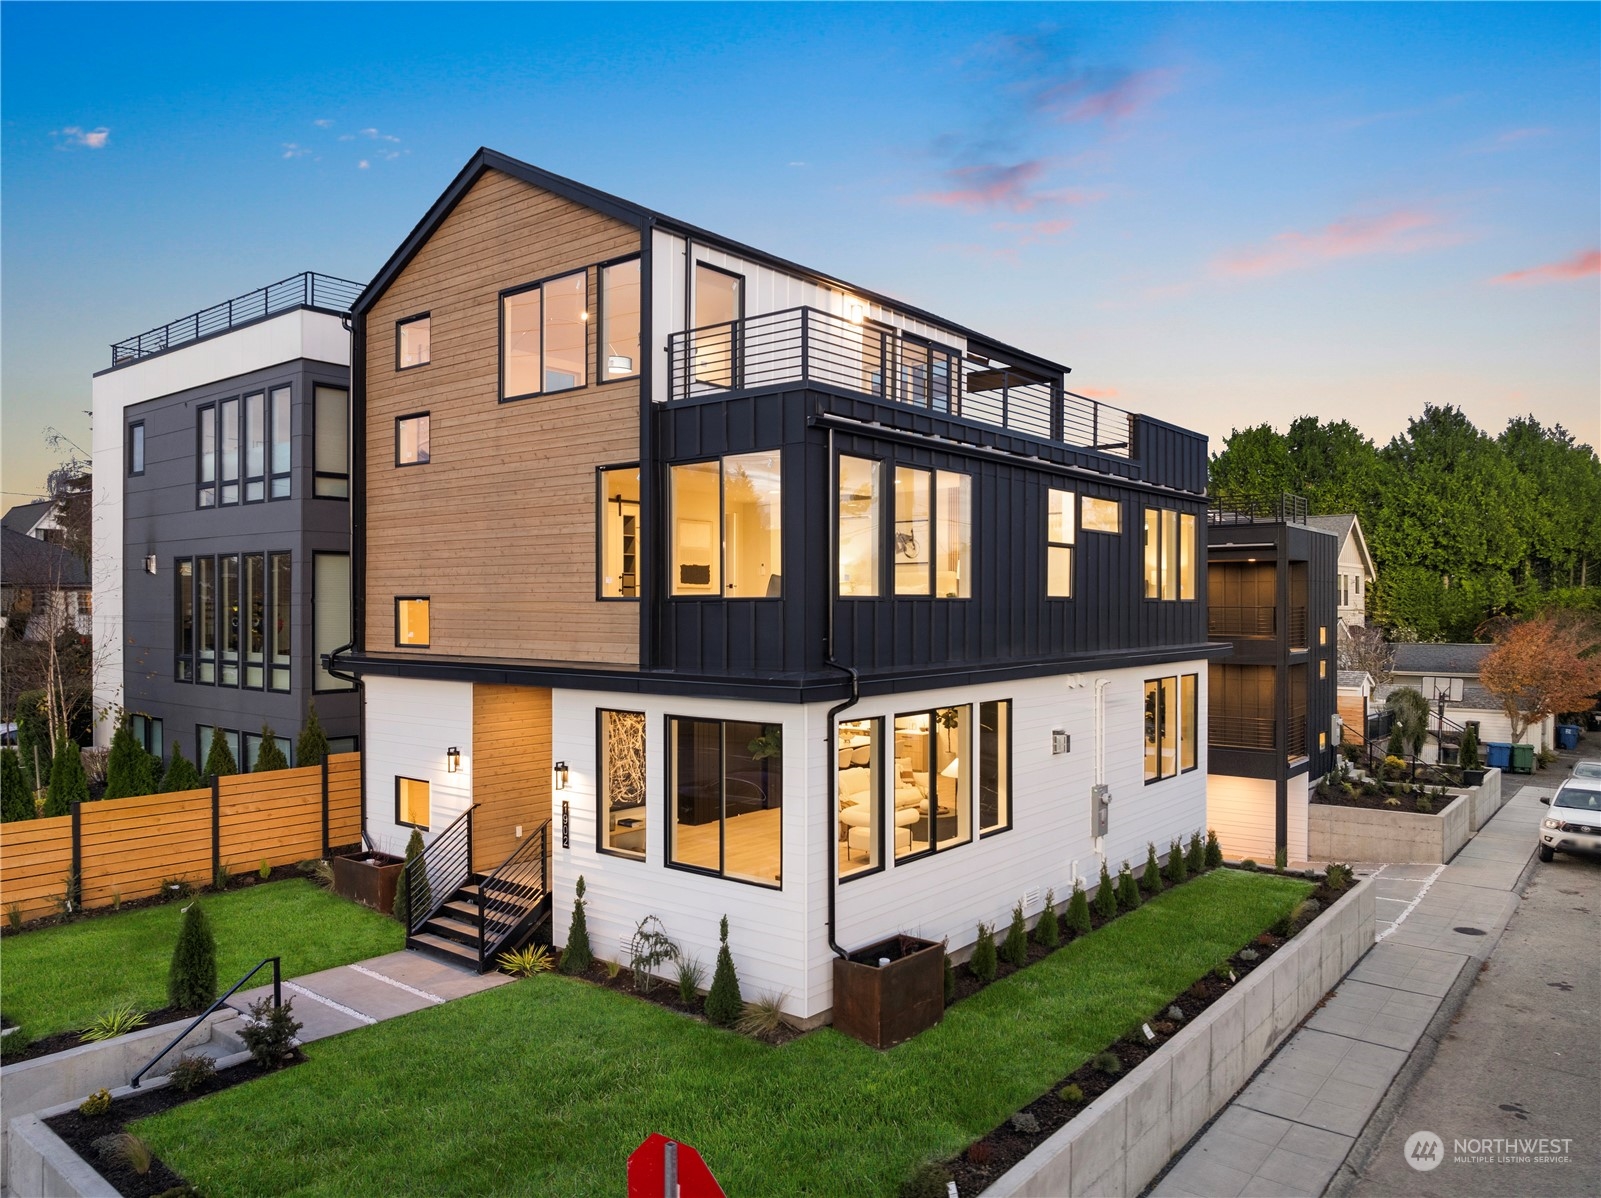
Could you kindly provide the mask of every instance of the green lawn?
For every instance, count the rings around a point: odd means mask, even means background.
[[[209,1195],[508,1194],[616,1195],[623,1190],[626,1156],[653,1130],[697,1146],[730,1195],[892,1194],[918,1160],[960,1150],[1180,992],[1288,911],[1311,887],[1301,880],[1215,870],[957,1005],[940,1026],[884,1054],[826,1029],[776,1048],[687,1019],[650,1004],[557,975],[541,976],[313,1044],[306,1065],[177,1108],[143,1123],[139,1130],[164,1160]]]
[[[148,1010],[165,1006],[168,969],[186,903],[176,902],[8,936],[0,947],[0,1009],[36,1038],[86,1026],[95,1016],[124,1000]],[[292,977],[402,949],[403,931],[394,920],[329,893],[306,880],[294,879],[200,897],[218,947],[218,983],[224,990],[266,956],[281,956],[284,977]],[[251,985],[272,980],[265,970]]]

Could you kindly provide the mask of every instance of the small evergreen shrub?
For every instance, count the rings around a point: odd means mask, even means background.
[[[1390,758],[1401,759],[1404,754],[1404,742],[1400,725],[1393,726],[1386,746],[1386,766]]]
[[[1477,730],[1470,724],[1463,733],[1459,754],[1459,764],[1462,769],[1471,769],[1476,770],[1481,768],[1481,762]]]
[[[1434,804],[1430,797],[1425,794],[1420,794],[1415,799],[1415,808],[1417,812],[1425,814],[1432,814],[1434,811]]]
[[[978,938],[968,964],[969,971],[979,981],[986,984],[994,980],[997,972],[998,964],[997,952],[992,930],[988,925],[982,923],[978,924]]]
[[[259,862],[258,873],[258,877],[263,881],[269,880],[272,872],[272,867],[268,859],[264,858]]]
[[[203,783],[199,773],[194,764],[183,755],[180,741],[175,738],[172,743],[172,747],[166,771],[161,780],[160,793],[170,793],[202,788]]]
[[[111,1110],[112,1098],[107,1088],[101,1088],[90,1095],[79,1104],[78,1113],[86,1117],[96,1118],[106,1114]]]
[[[1167,881],[1172,885],[1177,885],[1185,881],[1187,877],[1187,865],[1180,839],[1174,839],[1170,844],[1166,873]]]
[[[1349,888],[1353,880],[1353,873],[1349,865],[1335,862],[1327,866],[1325,877],[1325,883],[1331,890],[1342,892]]]
[[[1104,857],[1101,866],[1099,882],[1094,902],[1096,912],[1105,920],[1117,914],[1117,899],[1114,884],[1109,874]]]
[[[215,941],[199,901],[194,901],[184,912],[184,917],[169,969],[168,998],[171,1005],[181,1009],[196,1010],[209,1006],[217,996],[217,970]]]
[[[317,716],[314,701],[308,704],[306,721],[296,742],[295,757],[302,767],[322,764],[329,755],[328,741]]]
[[[225,863],[219,863],[213,877],[213,889],[220,891],[227,890],[232,880],[232,872]]]
[[[1195,831],[1191,836],[1186,853],[1185,861],[1187,874],[1197,876],[1205,871],[1205,850],[1200,831]]]
[[[1209,870],[1221,867],[1223,860],[1223,855],[1218,837],[1215,829],[1208,829],[1204,855],[1204,867]]]
[[[1147,894],[1154,895],[1160,893],[1164,888],[1161,870],[1155,849],[1154,842],[1148,842],[1148,854],[1140,884]]]
[[[1120,1059],[1115,1053],[1108,1050],[1097,1054],[1091,1059],[1090,1065],[1100,1072],[1109,1076],[1114,1076],[1122,1072],[1122,1063]]]
[[[1020,967],[1026,963],[1028,953],[1027,932],[1022,903],[1020,902],[1014,906],[1008,932],[998,951],[1000,959],[1015,967]]]
[[[1129,864],[1126,860],[1122,866],[1118,879],[1116,899],[1119,910],[1132,911],[1140,905],[1141,899],[1139,889]]]
[[[950,1174],[941,1164],[934,1162],[924,1162],[901,1185],[897,1198],[947,1198]]]
[[[720,920],[720,945],[711,988],[706,997],[704,1010],[709,1022],[722,1027],[732,1026],[741,1016],[743,1008],[737,975],[728,944],[728,922],[725,914]]]
[[[1066,928],[1075,935],[1087,934],[1092,928],[1088,899],[1082,885],[1075,881],[1073,893],[1065,917]]]
[[[239,772],[237,764],[221,728],[215,726],[205,762],[204,773],[207,779],[235,775]]]
[[[178,1060],[169,1073],[170,1083],[182,1093],[193,1093],[207,1086],[215,1079],[216,1073],[215,1061],[210,1057],[197,1053],[184,1053]]]
[[[423,854],[425,846],[420,831],[414,828],[408,840],[404,856],[405,866],[397,877],[396,892],[392,910],[394,917],[410,930],[413,912],[423,913],[432,908],[431,893],[425,867],[411,868],[411,863]],[[415,894],[413,894],[413,875],[415,875]]]
[[[259,1066],[265,1069],[278,1069],[295,1048],[295,1036],[303,1025],[292,1016],[292,999],[285,999],[281,1006],[273,1007],[270,995],[266,995],[250,1006],[247,1019],[240,1032],[241,1038]]]
[[[63,737],[57,744],[54,752],[44,813],[46,817],[70,814],[72,802],[88,802],[88,781],[84,770],[80,747]]]
[[[135,738],[129,716],[123,712],[113,735],[106,770],[106,786],[102,798],[111,799],[143,795],[151,793],[150,758]]]
[[[1044,908],[1034,930],[1035,941],[1048,950],[1053,950],[1059,946],[1061,938],[1060,918],[1054,908],[1054,890],[1047,890]]]
[[[594,961],[587,930],[584,896],[585,890],[584,878],[580,875],[576,884],[576,896],[565,947],[561,957],[560,970],[563,974],[575,975],[585,973]]]
[[[1275,857],[1275,869],[1279,872],[1283,872],[1287,866],[1287,848],[1281,846],[1276,850]]]
[[[8,747],[0,751],[0,823],[36,818],[36,809],[34,799],[25,778],[17,750]]]
[[[1069,1083],[1058,1089],[1057,1096],[1060,1100],[1072,1104],[1079,1104],[1083,1102],[1085,1097],[1082,1087],[1075,1083]]]
[[[269,724],[264,723],[261,730],[262,741],[252,773],[261,773],[289,768],[289,763],[277,741],[276,736]]]

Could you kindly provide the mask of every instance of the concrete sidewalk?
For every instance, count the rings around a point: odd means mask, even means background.
[[[1448,865],[1363,867],[1379,880],[1378,941],[1338,987],[1199,1137],[1191,1143],[1150,1191],[1153,1198],[1236,1198],[1253,1195],[1313,1198],[1324,1191],[1465,970],[1468,981],[1497,942],[1518,904],[1517,886],[1534,851],[1541,798],[1555,787],[1525,785]]]

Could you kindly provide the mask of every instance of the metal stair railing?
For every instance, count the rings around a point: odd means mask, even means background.
[[[416,934],[468,880],[472,872],[472,828],[474,803],[428,843],[421,854],[406,863],[404,873],[409,911],[408,934]],[[416,902],[417,896],[427,894],[427,901],[422,904]]]
[[[486,968],[500,950],[522,927],[526,919],[549,893],[547,870],[550,822],[546,821],[480,884],[477,903],[478,913],[480,969]]]
[[[131,1088],[140,1088],[143,1076],[158,1062],[176,1047],[200,1025],[204,1020],[221,1007],[259,971],[270,964],[273,972],[273,1007],[281,1007],[281,957],[274,956],[263,960],[243,976],[223,995],[215,1001],[139,1071],[135,1074],[130,1083]]]

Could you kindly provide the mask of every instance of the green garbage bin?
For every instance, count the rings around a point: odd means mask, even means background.
[[[1515,773],[1530,774],[1534,771],[1535,759],[1535,751],[1533,746],[1529,744],[1514,744],[1512,748],[1510,772]]]

